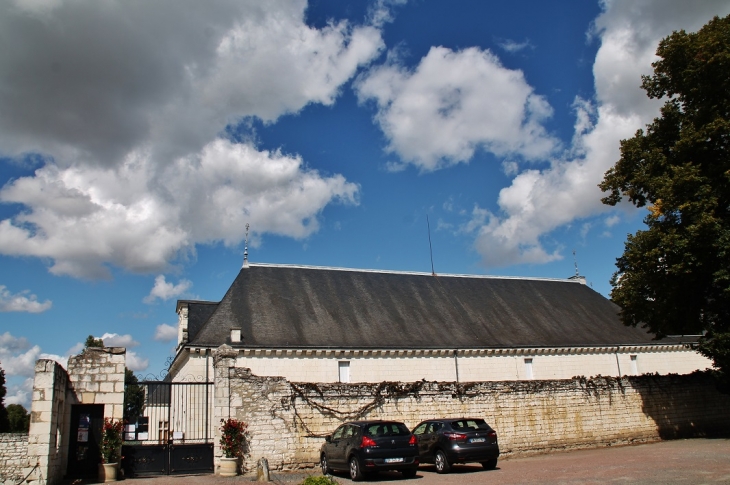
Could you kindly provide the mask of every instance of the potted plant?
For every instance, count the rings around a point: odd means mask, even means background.
[[[121,420],[114,420],[105,417],[102,430],[101,451],[101,456],[102,462],[99,468],[100,480],[104,482],[109,482],[116,481],[122,443],[123,423]]]
[[[238,459],[246,452],[248,433],[246,423],[232,418],[225,420],[221,419],[221,437],[219,442],[223,453],[220,464],[220,476],[236,476],[238,473]]]

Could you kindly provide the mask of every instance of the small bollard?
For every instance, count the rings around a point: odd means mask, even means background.
[[[258,460],[257,467],[257,481],[262,482],[270,482],[270,475],[268,461],[264,456]]]

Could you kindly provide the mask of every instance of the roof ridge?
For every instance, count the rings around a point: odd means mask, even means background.
[[[343,271],[369,273],[392,274],[423,276],[434,276],[432,273],[428,272],[405,271],[374,269],[353,268],[291,264],[267,263],[249,263],[249,267],[258,267],[281,268]],[[535,281],[545,281],[575,283],[583,284],[577,281],[566,278],[534,277],[495,275],[452,274],[450,273],[437,273],[435,276],[440,277],[459,278],[492,279]]]

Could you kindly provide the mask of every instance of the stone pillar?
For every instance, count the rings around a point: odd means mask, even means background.
[[[33,390],[33,399],[31,407],[31,420],[28,438],[28,465],[23,475],[30,473],[28,480],[43,480],[50,485],[60,483],[62,478],[67,457],[67,447],[61,445],[68,442],[66,411],[67,406],[66,393],[68,386],[68,376],[62,367],[53,360],[41,359],[36,362]]]
[[[220,459],[223,454],[220,445],[221,432],[220,431],[220,421],[236,417],[236,408],[232,406],[231,399],[230,388],[231,374],[235,367],[236,356],[238,355],[238,351],[229,346],[224,344],[213,351],[214,384],[213,422],[215,427],[214,440],[215,470],[219,475]]]

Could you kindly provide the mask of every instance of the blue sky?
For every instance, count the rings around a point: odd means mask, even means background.
[[[658,115],[659,101],[648,99],[640,88],[640,75],[649,73],[658,41],[675,30],[696,31],[713,16],[730,14],[729,1],[441,1],[277,1],[151,2],[51,0],[0,0],[0,363],[9,382],[6,403],[29,404],[34,360],[51,357],[64,363],[89,334],[128,348],[128,366],[143,376],[161,373],[176,344],[176,299],[220,300],[241,267],[246,223],[250,224],[249,253],[252,262],[431,272],[426,218],[429,217],[436,273],[566,277],[575,273],[573,251],[580,271],[595,290],[608,296],[615,259],[621,254],[626,234],[642,228],[643,210],[603,207],[597,185],[618,157],[619,143]]]

